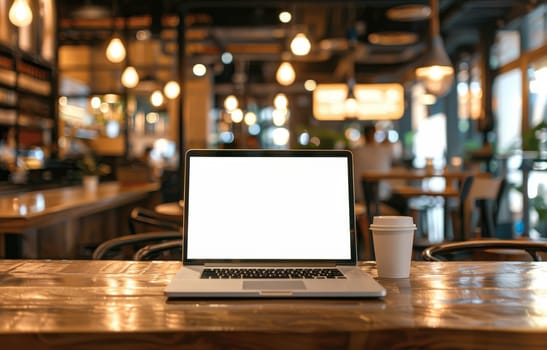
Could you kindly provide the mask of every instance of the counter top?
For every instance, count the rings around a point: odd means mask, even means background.
[[[35,228],[47,224],[47,217],[73,210],[83,210],[88,214],[99,210],[103,210],[134,200],[135,197],[158,191],[161,186],[157,183],[150,183],[130,185],[123,185],[117,182],[100,183],[97,192],[88,192],[81,186],[67,187],[0,196],[0,231],[13,233],[22,232],[31,225]]]

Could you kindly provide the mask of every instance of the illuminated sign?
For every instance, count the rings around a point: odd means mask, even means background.
[[[313,95],[313,111],[314,117],[318,120],[341,120],[348,119],[371,120],[387,120],[398,119],[402,117],[404,112],[404,89],[401,84],[393,83],[388,84],[357,84],[354,86],[353,93],[354,100],[348,97],[348,85],[344,84],[318,84]]]

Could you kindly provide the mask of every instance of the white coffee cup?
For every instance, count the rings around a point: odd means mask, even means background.
[[[379,278],[409,278],[414,233],[416,226],[413,222],[413,218],[409,216],[374,216],[373,222],[370,226],[373,236],[374,250]]]

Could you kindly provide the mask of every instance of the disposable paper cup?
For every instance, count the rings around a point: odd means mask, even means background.
[[[414,233],[416,227],[411,216],[375,216],[370,227],[372,231],[377,268],[379,277],[384,278],[409,278],[410,266]]]

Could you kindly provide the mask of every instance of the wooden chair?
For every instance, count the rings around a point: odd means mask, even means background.
[[[438,244],[428,247],[422,251],[422,259],[426,261],[467,260],[479,261],[482,260],[515,260],[519,261],[524,260],[542,261],[547,251],[547,242],[520,240],[495,240],[490,239],[486,240],[476,240]],[[524,252],[528,254],[517,254]]]
[[[496,229],[498,209],[504,192],[506,187],[506,181],[504,178],[482,177],[475,177],[467,195],[463,203],[462,212],[463,212],[462,221],[464,224],[462,235],[462,239],[477,239],[483,237],[494,237]]]
[[[180,231],[182,224],[182,219],[178,220],[161,215],[152,210],[141,207],[136,207],[131,210],[129,220],[129,230],[131,234],[136,234],[139,230],[146,232],[154,230]]]
[[[136,253],[140,249],[150,244],[176,240],[180,241],[182,237],[181,231],[164,231],[160,232],[154,232],[140,233],[117,237],[106,241],[100,244],[94,251],[92,255],[92,259],[97,260],[133,260]]]

